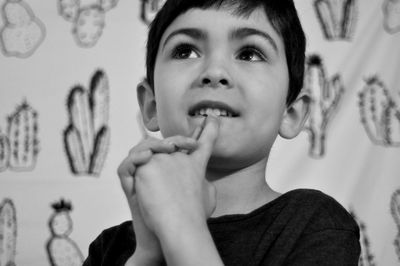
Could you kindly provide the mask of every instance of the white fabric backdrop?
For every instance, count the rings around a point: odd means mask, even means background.
[[[95,0],[83,0],[80,6],[67,6],[68,1],[0,0],[2,8],[0,27],[1,31],[0,74],[0,266],[9,258],[19,265],[51,265],[46,249],[47,242],[52,248],[58,235],[61,257],[69,255],[65,250],[70,246],[71,265],[82,256],[86,256],[89,243],[105,228],[129,219],[129,212],[116,173],[116,168],[129,149],[140,140],[142,132],[137,122],[136,85],[144,75],[144,58],[147,27],[141,18],[141,1],[103,1],[102,9]],[[400,0],[361,1],[341,0],[296,0],[296,5],[308,39],[307,51],[308,59],[305,87],[313,96],[312,114],[305,131],[292,141],[278,139],[273,149],[267,171],[267,179],[276,190],[282,192],[301,187],[317,188],[333,196],[355,215],[362,228],[362,265],[400,265],[400,125]],[[146,17],[151,19],[156,0],[147,5]],[[62,198],[68,203],[50,206]],[[79,133],[87,136],[80,141],[76,137]],[[103,72],[93,78],[97,69]],[[72,252],[77,247],[82,254]],[[94,151],[95,157],[87,157]],[[88,97],[91,86],[92,98]],[[94,104],[91,112],[89,102]],[[74,87],[75,94],[69,96]]]

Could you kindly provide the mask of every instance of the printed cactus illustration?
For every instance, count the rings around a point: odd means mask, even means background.
[[[106,11],[110,10],[115,7],[116,7],[116,4],[117,6],[119,0],[100,0],[100,5],[104,11]]]
[[[105,13],[118,5],[118,0],[93,0],[90,5],[81,6],[81,2],[78,0],[58,0],[58,10],[60,15],[66,20],[73,23],[72,33],[73,33],[76,43],[81,47],[90,48],[97,44],[98,41],[102,35],[105,24]]]
[[[7,169],[10,156],[10,145],[8,137],[0,131],[0,172],[5,170]]]
[[[305,73],[304,90],[308,92],[311,97],[310,116],[305,125],[305,130],[309,133],[310,145],[309,156],[316,158],[321,158],[325,153],[327,128],[334,114],[337,109],[344,91],[340,76],[336,75],[330,80],[327,79],[321,58],[317,55],[310,55],[307,60],[306,70]]]
[[[83,47],[91,47],[95,45],[101,36],[105,25],[105,13],[103,9],[99,6],[91,6],[89,7],[85,7],[80,10],[78,16],[77,21],[74,25],[73,32],[75,38],[78,44]]]
[[[74,22],[74,20],[78,17],[80,2],[80,0],[59,0],[58,3],[58,11],[61,16],[66,20],[70,22]]]
[[[49,220],[49,225],[51,236],[47,243],[46,247],[49,260],[52,266],[78,266],[82,265],[83,261],[83,256],[78,246],[69,236],[71,234],[73,227],[72,218],[71,220],[70,214],[72,207],[71,203],[65,201],[62,199],[58,202],[51,205],[55,212],[51,216]]]
[[[376,75],[366,80],[366,84],[362,91],[359,94],[359,105],[361,121],[371,141],[378,145],[387,146],[400,146],[400,94],[399,92],[391,94],[390,92],[381,80]]]
[[[394,243],[395,251],[397,255],[399,262],[400,260],[400,188],[393,193],[391,200],[391,211],[392,215],[397,227],[398,232],[396,236],[395,237]]]
[[[141,18],[144,23],[149,25],[152,21],[158,12],[162,7],[165,4],[166,0],[141,0]]]
[[[314,7],[325,37],[328,40],[347,40],[351,39],[354,30],[356,19],[356,0],[315,0]]]
[[[350,210],[350,213],[359,226],[360,230],[360,237],[361,253],[359,259],[359,266],[374,266],[376,265],[374,261],[374,256],[371,249],[370,242],[367,232],[366,224],[358,218],[354,211],[355,210]]]
[[[383,24],[384,28],[388,33],[392,34],[396,33],[400,31],[400,0],[384,0],[382,7],[384,18]]]
[[[25,58],[31,56],[44,40],[46,32],[44,24],[37,18],[35,16],[32,10],[28,4],[22,0],[6,0],[1,11],[4,23],[3,27],[0,31],[0,42],[3,53],[7,56],[13,56],[21,58]]]
[[[14,205],[11,199],[6,198],[0,205],[0,265],[11,266],[15,266],[16,249],[17,233],[17,227],[16,210]]]
[[[79,85],[74,87],[69,94],[68,101],[69,124],[64,133],[64,140],[66,152],[69,160],[71,171],[75,174],[86,174],[98,176],[102,168],[107,154],[110,136],[110,130],[108,126],[109,98],[109,89],[107,77],[103,71],[97,70],[92,78],[89,92]]]
[[[35,167],[37,158],[39,152],[38,129],[37,113],[25,100],[8,119],[8,136],[10,148],[9,166],[12,170],[23,171],[31,170]]]

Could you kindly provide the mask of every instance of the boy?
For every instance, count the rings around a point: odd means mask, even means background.
[[[291,191],[281,195],[271,189],[265,181],[265,171],[270,149],[278,133],[285,138],[293,138],[300,132],[308,114],[309,97],[301,91],[304,67],[305,38],[292,0],[235,0],[208,1],[168,0],[155,18],[149,32],[147,52],[147,79],[138,85],[137,93],[144,123],[150,131],[160,130],[165,140],[146,139],[133,148],[117,170],[132,213],[132,220],[104,231],[89,247],[89,256],[83,265],[221,265],[357,265],[360,251],[358,227],[349,214],[333,199],[318,191],[302,189]]]

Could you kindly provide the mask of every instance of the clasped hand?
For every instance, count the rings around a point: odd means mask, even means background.
[[[209,115],[202,127],[196,128],[192,135],[200,135],[198,139],[194,137],[174,136],[161,140],[153,138],[148,138],[142,141],[130,151],[128,156],[122,162],[118,169],[118,174],[131,211],[136,238],[136,249],[133,257],[142,263],[145,262],[149,265],[160,265],[163,260],[159,238],[166,236],[165,232],[174,231],[181,226],[192,226],[203,225],[214,210],[216,205],[216,191],[214,186],[205,179],[207,165],[216,139],[219,131],[219,120]]]

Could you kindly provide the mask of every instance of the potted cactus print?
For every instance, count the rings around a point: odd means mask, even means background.
[[[47,250],[49,261],[52,266],[81,266],[83,262],[83,256],[78,246],[69,236],[71,234],[73,227],[72,218],[71,220],[70,214],[72,207],[71,203],[62,199],[58,202],[51,205],[55,212],[51,216],[49,220],[49,225],[51,236],[47,243]]]
[[[69,118],[69,124],[64,132],[64,143],[71,170],[74,174],[85,175],[85,174],[99,176],[107,154],[110,136],[110,130],[108,126],[109,100],[109,89],[107,77],[103,71],[97,70],[91,79],[90,90],[86,90],[80,85],[73,87],[69,95],[67,103]]]
[[[8,117],[8,126],[7,135],[3,135],[0,130],[0,171],[4,171],[8,168],[17,171],[29,171],[34,169],[39,151],[38,128],[38,116],[36,111],[25,101],[17,107],[15,112]]]
[[[328,40],[347,40],[351,39],[354,30],[356,19],[356,0],[315,0],[314,7],[325,37]]]
[[[88,48],[93,47],[97,43],[101,36],[105,25],[105,16],[106,12],[115,7],[119,0],[93,0],[90,5],[81,6],[81,2],[78,0],[58,0],[58,12],[63,18],[73,24],[72,32],[75,38],[76,43],[81,47]]]
[[[339,75],[335,75],[329,81],[326,76],[321,57],[317,55],[310,55],[307,60],[304,85],[304,89],[311,96],[310,115],[305,125],[305,129],[309,134],[310,144],[309,155],[314,158],[321,158],[325,153],[327,128],[340,102],[344,89]]]
[[[17,229],[16,210],[14,205],[11,199],[6,198],[0,205],[0,265],[11,266],[15,266],[16,249]]]

